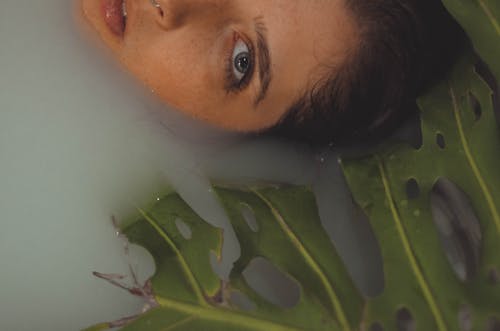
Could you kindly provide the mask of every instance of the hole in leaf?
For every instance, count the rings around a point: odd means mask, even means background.
[[[371,325],[369,330],[372,331],[384,331],[384,330],[381,324],[377,322]]]
[[[230,303],[240,309],[247,311],[252,311],[256,310],[257,306],[256,305],[253,301],[249,299],[247,295],[246,295],[240,291],[231,291],[230,296]]]
[[[422,123],[420,114],[420,110],[416,104],[409,107],[414,109],[408,109],[408,113],[412,113],[412,114],[405,123],[404,122],[397,131],[395,135],[392,139],[401,141],[410,145],[414,148],[418,150],[423,146],[423,142]]]
[[[438,133],[436,136],[436,143],[440,149],[445,149],[446,147],[446,140],[443,134],[442,133]]]
[[[356,286],[369,298],[375,298],[383,293],[385,286],[385,279],[382,254],[379,242],[374,233],[372,228],[370,219],[363,208],[351,196],[352,210],[352,214],[347,220],[353,228],[352,233],[347,228],[346,224],[338,223],[338,226],[332,228],[332,233],[338,233],[331,237],[335,238],[334,243],[348,270]],[[332,218],[338,217],[338,214],[333,213]],[[335,205],[333,210],[337,210]],[[331,199],[331,195],[327,198]]]
[[[180,233],[183,237],[184,239],[189,240],[192,238],[192,231],[190,227],[185,222],[180,219],[177,219],[175,222],[177,228]]]
[[[482,108],[480,103],[476,96],[470,92],[468,94],[469,103],[474,113],[476,122],[477,121],[480,120],[482,116]]]
[[[413,200],[418,198],[420,195],[420,187],[416,179],[412,178],[408,180],[406,184],[406,193],[409,200]]]
[[[460,308],[458,315],[458,319],[459,325],[461,331],[471,331],[472,329],[472,312],[469,306],[465,305]]]
[[[258,232],[259,228],[259,227],[254,211],[247,205],[242,203],[240,206],[241,213],[246,222],[250,228],[253,232]]]
[[[437,181],[432,190],[430,200],[433,219],[439,233],[441,243],[450,264],[458,278],[463,282],[471,279],[475,274],[478,268],[479,264],[482,235],[479,221],[473,208],[469,197],[455,184],[446,178],[442,178]]]
[[[409,140],[410,145],[416,149],[420,149],[423,145],[423,137],[421,120],[420,115],[420,111],[416,110],[416,119],[414,122],[413,126],[413,130]]]
[[[500,321],[498,318],[492,317],[490,319],[489,317],[487,324],[486,331],[500,331]]]
[[[485,62],[479,59],[476,63],[475,67],[475,71],[480,75],[490,88],[492,91],[492,102],[497,122],[500,126],[500,89],[497,81],[494,75]]]
[[[375,235],[369,218],[363,207],[356,202],[347,188],[347,184],[344,177],[340,176],[335,179],[335,185],[328,181],[317,181],[313,187],[322,227],[328,235],[345,266],[356,287],[366,296],[375,297],[381,294],[384,288],[384,266],[379,241]],[[338,166],[332,165],[331,169],[322,169],[329,175],[324,177],[336,178],[339,174]],[[336,196],[336,202],[332,203],[332,196]],[[364,206],[367,210],[371,208],[369,204]]]
[[[133,273],[139,284],[145,284],[155,273],[156,268],[156,264],[154,259],[150,252],[143,247],[135,244],[128,244],[126,248],[126,255],[130,268]]]
[[[491,268],[488,273],[488,282],[492,285],[498,285],[500,281],[500,275],[499,271],[495,268]]]
[[[252,260],[243,273],[243,275],[246,281],[252,289],[265,299],[273,304],[282,308],[292,308],[300,301],[300,289],[296,281],[292,280],[289,276],[285,274],[269,261],[261,256]]]
[[[396,318],[397,330],[400,331],[414,331],[416,330],[415,326],[415,322],[413,316],[412,316],[410,311],[406,308],[402,308],[397,311]]]

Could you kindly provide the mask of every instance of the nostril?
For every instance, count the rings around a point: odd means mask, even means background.
[[[157,12],[154,16],[157,23],[162,29],[167,30],[172,30],[178,28],[183,25],[186,21],[186,19],[192,11],[193,6],[188,5],[192,2],[184,0],[178,1],[154,0],[148,0]],[[200,9],[197,6],[196,9]]]
[[[158,0],[150,0],[151,4],[157,9],[160,16],[163,17],[164,15],[163,9],[162,9],[160,4],[156,1]]]

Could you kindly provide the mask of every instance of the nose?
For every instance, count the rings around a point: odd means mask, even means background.
[[[149,0],[153,6],[157,8],[160,24],[166,29],[174,29],[186,24],[187,21],[195,17],[199,17],[202,15],[212,15],[220,11],[224,8],[224,4],[232,0]]]

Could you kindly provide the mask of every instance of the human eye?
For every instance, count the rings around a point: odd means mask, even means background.
[[[226,72],[226,90],[229,92],[237,92],[242,90],[250,84],[254,69],[254,55],[253,48],[250,43],[244,40],[239,34],[235,34],[233,46],[227,59]]]

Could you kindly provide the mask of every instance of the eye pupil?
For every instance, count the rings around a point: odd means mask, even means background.
[[[250,54],[247,52],[243,52],[239,54],[238,55],[235,59],[235,66],[238,72],[242,73],[242,74],[246,73],[249,69],[250,65]]]

